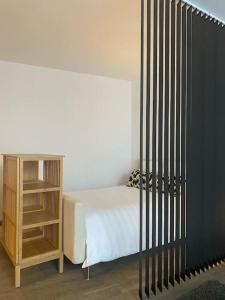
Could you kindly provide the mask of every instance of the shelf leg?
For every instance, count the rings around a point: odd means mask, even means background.
[[[19,265],[15,266],[15,288],[19,288],[20,286],[20,276],[21,270]]]
[[[60,254],[59,263],[59,273],[63,273],[64,269],[64,257],[63,253]]]

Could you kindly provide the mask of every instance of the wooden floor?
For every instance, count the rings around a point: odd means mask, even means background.
[[[13,269],[1,245],[0,248],[0,299],[3,300],[54,300],[85,300],[113,300],[130,300],[139,299],[137,292],[138,290],[138,257],[136,256],[120,259],[116,261],[95,266],[91,271],[91,280],[87,282],[84,278],[84,274],[80,266],[75,266],[66,259],[65,266],[65,271],[63,275],[57,274],[57,266],[56,262],[51,262],[26,269],[22,271],[22,287],[18,289],[13,288]],[[215,279],[225,283],[225,266],[221,266],[190,280],[157,296],[155,300],[175,300],[192,288],[196,287],[206,280]]]

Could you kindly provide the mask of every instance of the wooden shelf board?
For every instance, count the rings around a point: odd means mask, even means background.
[[[3,154],[1,155],[15,158],[20,158],[24,160],[25,161],[30,161],[47,160],[58,160],[64,157],[64,155],[59,155],[43,154]]]
[[[28,213],[24,213],[23,216],[23,229],[27,229],[32,228],[49,225],[59,223],[59,219],[52,215],[48,212],[43,210],[44,211],[36,211]]]
[[[23,238],[24,242],[26,239],[26,241],[35,239],[40,238],[43,236],[43,233],[41,229],[39,228],[34,228],[28,231],[23,232]]]
[[[38,211],[42,211],[43,209],[44,208],[40,205],[34,205],[30,206],[24,206],[23,208],[23,212],[26,213]]]
[[[23,194],[37,193],[44,192],[56,191],[60,190],[60,187],[54,185],[43,181],[38,180],[40,181],[33,182],[35,181],[30,181],[24,182],[23,187]]]
[[[55,250],[53,251],[41,254],[37,256],[30,257],[22,259],[22,261],[20,265],[21,269],[22,271],[22,269],[30,267],[36,265],[52,260],[59,259],[61,254],[59,250]]]
[[[41,239],[32,240],[34,241],[23,242],[22,255],[23,260],[25,259],[37,257],[37,260],[39,255],[46,254],[55,251],[59,250],[55,248],[48,240],[44,238],[39,238]]]

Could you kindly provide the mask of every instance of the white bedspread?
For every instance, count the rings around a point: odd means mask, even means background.
[[[83,263],[83,267],[91,266],[100,262],[106,262],[125,256],[137,253],[139,250],[139,190],[135,188],[131,188],[124,186],[120,186],[116,187],[70,193],[65,196],[69,199],[76,199],[76,203],[82,204],[84,211],[86,238],[86,258]],[[150,237],[150,248],[151,246],[151,235]],[[68,218],[65,214],[63,218]]]
[[[87,204],[86,216],[87,252],[87,257],[84,263],[84,267],[90,266],[100,262],[104,262],[112,260],[138,252],[139,242],[139,202],[138,200],[139,190],[122,186],[121,187],[117,187],[105,189],[93,193],[91,201]]]

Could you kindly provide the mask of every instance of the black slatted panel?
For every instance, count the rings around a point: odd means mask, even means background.
[[[152,281],[151,288],[153,293],[156,294],[156,254],[155,250],[156,246],[156,213],[157,215],[156,206],[156,155],[157,147],[156,149],[157,137],[157,81],[157,71],[158,63],[157,65],[158,54],[157,56],[158,50],[158,1],[154,0],[154,11],[153,46],[153,96],[152,129]]]
[[[204,270],[221,262],[225,254],[225,244],[224,240],[225,226],[224,217],[225,203],[224,199],[225,161],[224,157],[225,145],[224,139],[225,119],[225,106],[224,102],[225,86],[225,30],[214,20],[207,19],[200,14],[195,13],[192,17],[192,39],[193,43],[192,48],[192,73],[188,67],[188,78],[191,77],[192,89],[192,95],[188,94],[188,119],[190,124],[188,138],[189,143],[187,161],[187,270],[193,272]],[[190,17],[188,13],[188,28],[190,25]],[[189,103],[191,96],[193,100]]]
[[[163,108],[164,86],[164,71],[163,73],[164,65],[164,58],[163,54],[164,38],[164,0],[160,0],[159,3],[159,67],[159,90],[158,113],[158,250],[158,287],[161,292],[162,290],[162,181],[163,153]]]
[[[143,75],[144,63],[144,9],[144,0],[141,0],[141,53],[140,74],[140,171],[142,175],[143,171],[143,83],[144,79]],[[142,177],[141,175],[140,181],[140,213],[139,211],[140,217],[140,228],[139,239],[140,237],[139,244],[139,295],[142,300],[143,295],[142,292],[142,271],[143,267],[142,263],[143,257],[143,208],[143,182]]]
[[[169,181],[168,177],[169,171],[169,114],[170,84],[169,86],[170,80],[170,71],[169,67],[170,57],[169,58],[170,52],[170,0],[166,0],[165,3],[165,91],[164,114],[164,284],[167,289],[169,287],[168,282],[168,234],[169,224],[168,220],[169,210]]]
[[[176,152],[176,162],[175,160],[176,168],[176,215],[175,219],[176,223],[176,236],[175,259],[175,278],[178,283],[180,283],[180,156],[181,150],[180,152],[181,134],[180,136],[181,128],[181,110],[180,112],[181,107],[180,103],[181,99],[181,61],[181,24],[181,20],[182,4],[180,1],[177,6],[177,13],[176,36],[176,146],[175,144]]]
[[[156,285],[162,292],[163,284],[168,288],[170,282],[173,286],[175,278],[179,284],[181,278],[185,279],[191,275],[215,265],[225,259],[225,220],[224,216],[225,206],[225,191],[224,187],[225,177],[225,141],[224,137],[225,125],[225,29],[216,21],[212,20],[183,2],[171,0],[141,0],[141,54],[140,127],[140,169],[142,175],[143,167],[143,145],[146,144],[146,211],[143,218],[143,184],[141,175],[140,200],[140,247],[139,270],[139,294],[142,299],[143,271],[143,229],[146,229],[145,284],[145,293],[150,297],[150,281],[152,291],[156,295]],[[152,192],[150,192],[149,179],[152,170]],[[146,135],[143,137],[144,127],[144,119],[146,123]],[[143,98],[146,87],[146,108]],[[146,218],[146,228],[142,225]],[[152,158],[152,169],[150,169],[150,162]],[[144,71],[146,62],[146,74]],[[152,241],[152,249],[149,248]]]
[[[187,117],[186,119],[187,103],[187,69],[186,65],[187,61],[187,30],[186,32],[187,26],[187,8],[185,4],[182,9],[182,77],[181,81],[182,83],[181,114],[181,279],[185,280],[186,256],[185,235],[186,209],[186,123]]]
[[[170,79],[171,84],[170,91],[171,91],[170,98],[170,191],[174,190],[174,165],[175,149],[174,144],[175,146],[175,138],[174,140],[175,132],[175,70],[175,34],[176,26],[175,22],[176,16],[176,5],[175,1],[172,1],[171,6],[171,72],[170,76],[171,80]],[[174,285],[174,273],[175,275],[174,268],[174,227],[174,193],[170,192],[170,248],[169,279],[171,284]]]
[[[149,171],[150,151],[150,74],[151,46],[151,41],[150,37],[151,29],[150,27],[151,23],[151,2],[147,0],[147,39],[146,37],[147,43],[147,54],[146,52],[147,60],[147,65],[146,72],[147,70],[146,79],[146,264],[145,273],[146,271],[145,278],[145,292],[148,297],[149,295],[149,249],[150,251],[149,242],[149,235],[150,225],[149,227],[150,221],[149,219],[150,215],[150,204],[149,199],[150,201],[150,197],[149,191],[150,193],[149,184],[149,175],[150,169]]]

